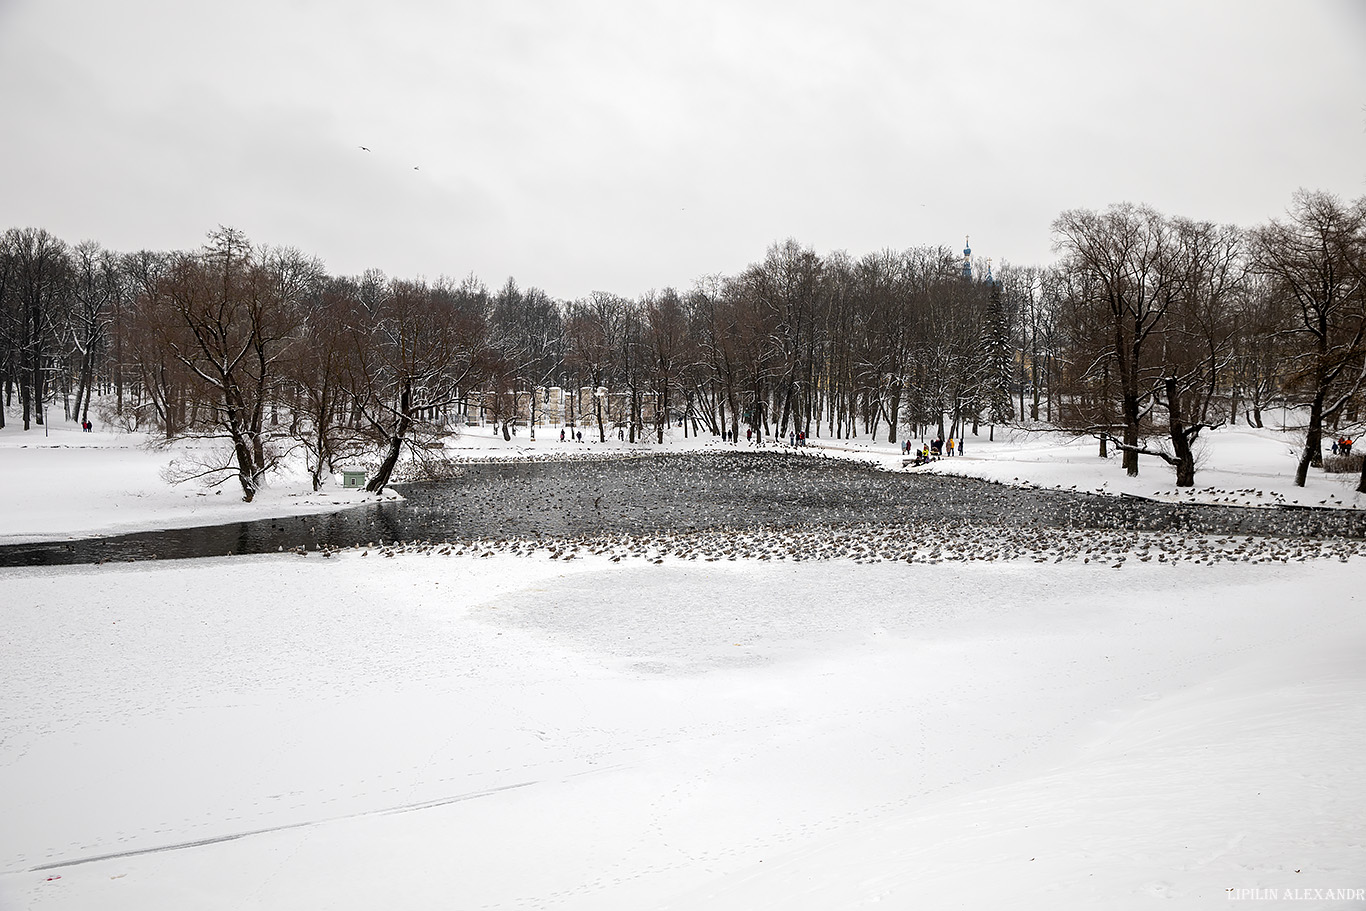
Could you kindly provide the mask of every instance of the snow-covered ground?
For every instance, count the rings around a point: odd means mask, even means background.
[[[576,559],[345,551],[329,559],[288,555],[0,571],[0,909],[416,908],[707,909],[1206,907],[1235,898],[1303,908],[1359,907],[1366,902],[1366,635],[1360,558],[1238,564],[968,562],[892,563]],[[0,471],[26,480],[0,514],[7,539],[206,521],[275,507],[164,485],[158,473],[170,455],[76,433],[50,452],[0,431]],[[988,444],[970,437],[966,456],[931,467],[1050,485],[1130,490],[1116,462],[1095,460],[1092,442],[1033,437]],[[1237,430],[1217,433],[1201,483],[1211,488],[1353,502],[1352,484],[1319,474],[1303,492],[1288,484],[1288,438]],[[463,457],[545,455],[561,444],[481,442],[467,435]],[[1170,471],[1147,461],[1135,494],[1171,490]],[[892,446],[833,445],[899,466]]]
[[[1238,425],[1205,433],[1198,441],[1196,487],[1177,489],[1173,472],[1160,458],[1140,456],[1140,476],[1131,479],[1121,468],[1118,453],[1111,448],[1111,458],[1100,459],[1097,439],[1050,432],[996,428],[994,441],[987,441],[987,428],[981,428],[980,437],[967,437],[963,457],[944,458],[912,470],[977,477],[1006,483],[1140,496],[1171,502],[1196,502],[1254,506],[1287,504],[1333,508],[1366,508],[1366,495],[1357,494],[1358,474],[1328,474],[1312,468],[1304,488],[1295,487],[1293,480],[1304,435]],[[901,459],[889,444],[864,440],[817,442],[841,453],[878,460],[889,467],[901,466]]]
[[[0,516],[0,544],[111,534],[152,529],[220,524],[248,519],[320,513],[379,498],[334,484],[315,494],[305,471],[285,471],[248,504],[242,501],[241,487],[233,480],[213,487],[199,481],[170,482],[175,466],[190,462],[210,445],[180,442],[166,447],[147,435],[100,431],[82,433],[76,425],[55,424],[45,433],[41,426],[24,432],[12,420],[0,433],[0,477],[5,478],[8,492]]]

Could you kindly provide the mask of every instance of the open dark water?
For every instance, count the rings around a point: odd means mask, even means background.
[[[1180,505],[1054,490],[1023,489],[968,479],[883,471],[850,461],[783,453],[686,453],[633,459],[469,464],[457,479],[396,485],[406,500],[321,514],[67,541],[0,546],[0,566],[26,566],[267,553],[301,547],[344,547],[372,542],[465,540],[480,538],[575,538],[600,534],[643,533],[765,526],[906,522],[1140,530],[1306,537],[1366,537],[1366,512]]]

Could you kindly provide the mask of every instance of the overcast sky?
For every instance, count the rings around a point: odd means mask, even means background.
[[[1182,2],[753,2],[318,0],[0,0],[0,227],[38,226],[73,242],[90,238],[118,250],[195,248],[218,223],[238,227],[259,243],[295,246],[346,275],[374,266],[400,277],[476,274],[493,288],[509,277],[566,299],[600,289],[630,296],[740,269],[789,236],[823,253],[961,243],[970,234],[975,255],[1024,264],[1052,261],[1050,223],[1063,209],[1143,201],[1167,213],[1247,225],[1281,213],[1300,185],[1355,199],[1366,194],[1366,3],[1361,0],[1186,0]]]

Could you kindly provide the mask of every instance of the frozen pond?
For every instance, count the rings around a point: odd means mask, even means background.
[[[405,501],[323,514],[68,541],[0,546],[0,566],[42,565],[117,560],[216,556],[385,541],[578,538],[604,534],[651,534],[712,529],[908,522],[1050,528],[1087,528],[1319,537],[1366,535],[1366,513],[1359,511],[1177,505],[1056,490],[1020,488],[955,477],[886,471],[857,462],[782,452],[685,453],[629,459],[483,463],[465,465],[455,479],[397,485]]]

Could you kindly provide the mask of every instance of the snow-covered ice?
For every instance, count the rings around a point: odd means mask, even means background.
[[[1298,888],[1296,908],[1359,906],[1366,895],[1366,621],[1361,609],[1362,568],[1357,559],[1254,564],[938,563],[621,561],[587,555],[568,563],[498,552],[489,557],[345,551],[329,559],[282,555],[0,571],[0,909],[329,908],[789,909],[896,908],[1205,908],[1257,889],[1261,898]],[[54,482],[107,471],[119,449],[105,446],[47,476],[44,458],[21,463],[38,474],[23,511],[52,507],[47,518],[4,512],[7,538],[105,529],[114,506],[86,509]],[[154,452],[128,450],[128,473],[107,499],[127,503],[144,483],[138,523],[177,513],[185,490],[157,487]],[[1093,478],[1079,451],[1073,471],[1040,458],[1036,483],[1089,486]],[[1273,489],[1278,462],[1249,455],[1256,478],[1209,483],[1209,489]],[[1029,451],[1003,442],[974,461],[1016,475]],[[0,463],[8,475],[21,451],[5,431]],[[1149,496],[1171,473],[1145,462]],[[1320,475],[1313,482],[1350,499],[1350,486]],[[1110,488],[1123,475],[1101,462]]]
[[[4,573],[6,686],[0,898],[31,908],[291,907],[836,908],[885,899],[895,907],[1144,907],[1155,893],[1200,908],[1233,888],[1364,887],[1366,628],[1356,597],[1361,574],[1354,563],[1110,568],[1021,564],[939,567],[840,563],[716,567],[408,556],[384,560],[348,552],[330,561],[283,556]]]

